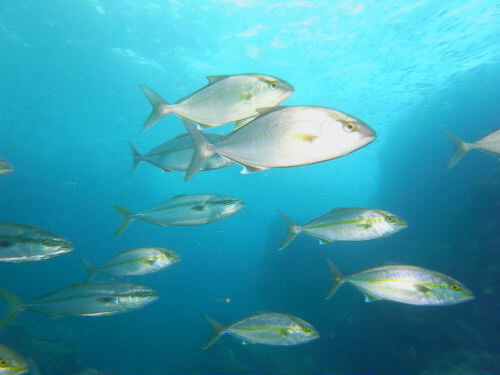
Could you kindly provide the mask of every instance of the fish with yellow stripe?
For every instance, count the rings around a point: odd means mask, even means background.
[[[318,239],[321,244],[329,243],[335,241],[359,241],[375,239],[388,236],[405,228],[408,226],[404,220],[398,216],[386,211],[376,209],[358,208],[334,208],[332,211],[301,226],[296,224],[295,222],[278,209],[278,211],[287,224],[288,228],[288,234],[278,250],[283,250],[299,233],[303,232]]]
[[[457,280],[438,272],[410,265],[386,265],[372,268],[344,276],[331,261],[327,259],[334,280],[326,299],[331,298],[341,285],[346,282],[351,283],[365,295],[365,301],[370,302],[380,300],[387,300],[414,305],[451,305],[469,301],[475,298],[473,293]]]

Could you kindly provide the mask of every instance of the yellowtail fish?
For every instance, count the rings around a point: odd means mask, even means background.
[[[11,173],[14,172],[14,169],[12,165],[6,160],[2,158],[0,158],[0,176],[6,175]]]
[[[53,317],[84,316],[97,316],[112,315],[135,310],[143,307],[159,299],[157,292],[144,286],[114,281],[93,282],[77,283],[65,288],[47,294],[27,303],[3,288],[0,288],[0,295],[7,300],[7,311],[4,318],[0,322],[0,331],[23,311],[29,309]]]
[[[365,301],[370,302],[380,300],[387,300],[414,305],[451,305],[469,301],[474,299],[473,293],[457,280],[438,272],[414,266],[404,265],[391,265],[375,267],[345,276],[339,271],[331,261],[327,258],[334,280],[326,299],[331,297],[344,282],[351,283],[365,295]]]
[[[29,372],[29,368],[28,363],[23,357],[13,350],[5,346],[0,344],[0,375],[17,375],[24,374]]]
[[[500,155],[500,129],[495,130],[477,141],[472,143],[468,143],[463,141],[446,130],[444,128],[443,131],[447,137],[453,144],[455,147],[454,153],[452,155],[447,165],[448,170],[449,169],[456,165],[467,152],[475,149],[491,153],[496,155]]]
[[[299,233],[303,232],[318,239],[321,244],[329,243],[335,241],[357,241],[370,240],[388,236],[393,234],[407,227],[407,223],[401,218],[389,212],[377,209],[355,208],[334,208],[332,211],[301,226],[298,225],[282,212],[278,211],[287,224],[288,228],[288,234],[278,250],[283,250]]]
[[[119,236],[132,220],[142,220],[160,226],[183,226],[202,225],[221,220],[237,213],[245,207],[245,203],[238,199],[229,196],[218,194],[186,194],[184,195],[178,195],[166,201],[147,209],[140,213],[135,214],[119,206],[114,207],[123,217],[123,222],[114,235]]]
[[[166,115],[173,113],[190,120],[204,127],[212,127],[257,116],[257,108],[276,106],[288,98],[294,91],[293,87],[285,81],[275,77],[256,74],[242,74],[238,75],[207,76],[209,84],[186,97],[181,99],[174,104],[169,104],[151,89],[142,85],[140,87],[152,105],[152,112],[143,126],[143,131],[149,128]]]
[[[5,222],[0,222],[0,262],[18,263],[23,262],[33,262],[47,259],[67,253],[74,249],[71,242],[55,234],[44,229],[32,226],[21,224]]]
[[[174,171],[186,171],[192,158],[193,150],[192,137],[188,134],[182,134],[177,137],[166,142],[141,155],[130,143],[129,145],[133,155],[133,165],[131,174],[141,162],[146,162],[167,172]],[[232,164],[232,161],[217,154],[209,158],[200,170],[209,170],[222,168]],[[211,142],[216,142],[221,139],[224,135],[216,134],[205,134]]]
[[[272,168],[298,166],[316,163],[340,157],[361,148],[374,140],[376,136],[374,131],[362,121],[342,112],[326,108],[309,106],[290,106],[259,109],[259,116],[244,126],[230,133],[216,143],[212,143],[188,121],[183,120],[185,126],[193,138],[195,149],[194,155],[186,173],[185,180],[192,178],[203,166],[208,158],[215,154],[220,154],[244,166],[242,173],[250,173]]]
[[[256,314],[232,324],[228,327],[224,327],[209,317],[204,316],[207,321],[214,327],[214,333],[210,339],[204,347],[205,350],[218,340],[222,334],[228,333],[233,336],[242,340],[244,343],[274,345],[285,346],[301,344],[319,338],[319,334],[313,326],[301,319],[291,315],[281,313],[268,312]]]
[[[88,272],[87,280],[91,280],[97,272],[113,278],[119,278],[129,276],[143,275],[151,273],[157,272],[181,260],[180,256],[173,251],[165,248],[145,247],[125,250],[109,259],[98,267],[93,267],[85,258],[83,260]]]

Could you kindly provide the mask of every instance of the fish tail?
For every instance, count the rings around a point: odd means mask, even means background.
[[[334,279],[329,291],[326,297],[326,299],[330,299],[341,285],[344,283],[344,277],[343,275],[337,268],[330,259],[326,258],[326,260],[329,266]]]
[[[193,142],[194,150],[192,158],[185,175],[184,182],[190,179],[200,171],[210,157],[216,153],[214,145],[210,142],[206,136],[195,127],[193,123],[185,119],[182,119],[184,125],[191,136]]]
[[[287,225],[288,231],[286,238],[284,240],[281,245],[279,249],[280,251],[284,249],[302,230],[302,227],[298,225],[291,219],[281,211],[277,210],[278,212],[285,221]]]
[[[140,90],[141,89],[152,106],[152,110],[149,116],[143,125],[142,132],[153,126],[154,124],[167,115],[173,112],[172,108],[173,106],[169,104],[160,96],[152,90],[144,85],[140,85]]]
[[[204,350],[208,348],[212,345],[219,339],[221,335],[225,333],[226,329],[226,328],[216,321],[205,315],[202,316],[211,324],[211,325],[214,330],[213,334],[204,346]]]
[[[473,145],[465,142],[460,139],[448,131],[444,129],[442,129],[447,138],[452,142],[455,147],[454,153],[452,155],[447,165],[447,169],[451,168],[458,163],[465,154],[473,148]]]
[[[115,208],[117,212],[121,214],[123,217],[123,221],[113,236],[117,237],[122,233],[134,218],[130,217],[135,214],[118,205],[117,205],[113,208]]]
[[[0,288],[0,296],[6,300],[7,304],[6,312],[3,318],[0,322],[0,331],[4,329],[11,322],[24,310],[25,302],[18,297],[3,288]]]
[[[133,145],[129,142],[129,146],[131,150],[133,158],[133,164],[130,172],[130,176],[132,175],[139,164],[143,161],[144,161],[143,155],[140,154]]]
[[[83,258],[82,257],[82,261],[87,271],[87,277],[86,282],[93,280],[97,272],[96,268],[92,266],[92,265],[87,259]]]

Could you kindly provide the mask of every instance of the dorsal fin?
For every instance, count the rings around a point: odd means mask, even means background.
[[[343,210],[347,209],[344,207],[337,207],[333,208],[330,212],[334,212]]]
[[[257,108],[256,111],[259,115],[260,116],[273,112],[279,109],[284,108],[284,106],[277,106],[273,107],[269,107]]]
[[[230,76],[228,75],[220,75],[218,76],[208,76],[206,77],[210,84],[212,84],[224,79]]]

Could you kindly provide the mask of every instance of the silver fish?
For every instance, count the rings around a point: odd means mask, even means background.
[[[98,273],[115,278],[130,276],[141,275],[157,272],[181,260],[180,256],[173,251],[165,248],[145,247],[125,250],[112,257],[98,267],[93,267],[87,260],[82,259],[88,271],[88,275],[87,280],[90,280]]]
[[[277,210],[287,224],[288,228],[288,233],[279,250],[283,250],[299,233],[303,232],[318,239],[321,244],[329,243],[335,241],[357,241],[370,240],[388,236],[393,234],[407,227],[407,223],[401,218],[389,212],[377,209],[355,208],[335,208],[328,213],[301,226],[298,225],[282,212]]]
[[[345,155],[366,145],[374,140],[376,136],[374,131],[367,125],[360,120],[341,112],[326,108],[309,106],[293,106],[259,109],[260,116],[237,130],[230,133],[216,143],[212,143],[188,121],[183,121],[187,129],[192,136],[195,146],[195,153],[186,173],[185,180],[192,178],[200,169],[208,158],[217,153],[222,155],[244,166],[243,173],[255,172],[271,168],[296,166],[316,163],[336,158]]]
[[[457,280],[438,272],[418,267],[405,265],[389,265],[376,267],[345,276],[339,271],[331,261],[327,259],[334,281],[326,299],[329,299],[345,281],[352,284],[364,294],[366,302],[381,300],[389,300],[412,305],[451,305],[468,301],[474,299],[473,293]]]
[[[141,162],[147,162],[167,172],[174,171],[186,171],[192,158],[193,150],[192,137],[188,134],[182,134],[177,137],[166,142],[141,155],[130,143],[129,145],[133,155],[133,162],[132,173]],[[209,158],[200,170],[209,170],[222,168],[232,164],[232,161],[217,154]],[[216,142],[221,139],[224,135],[216,134],[205,134],[211,142]]]
[[[23,301],[3,288],[0,288],[0,295],[7,300],[7,313],[0,323],[0,331],[4,328],[19,314],[26,309],[33,310],[52,317],[85,316],[97,316],[112,315],[135,310],[143,307],[159,299],[157,292],[144,286],[114,281],[93,282],[77,283],[65,288],[47,294],[28,303]]]
[[[229,196],[218,194],[187,194],[183,195],[178,195],[166,201],[152,207],[140,213],[135,214],[118,205],[114,207],[123,217],[123,222],[114,235],[116,236],[120,235],[130,222],[137,219],[161,226],[186,226],[206,224],[220,220],[235,214],[242,210],[246,204],[243,201]]]
[[[0,222],[0,262],[20,263],[21,262],[33,262],[47,259],[67,253],[73,250],[72,243],[51,232],[41,228],[21,224],[5,222]]]
[[[14,169],[12,165],[6,160],[2,158],[0,158],[0,176],[6,175],[11,173],[14,172]]]
[[[143,131],[149,128],[166,115],[173,113],[197,123],[205,127],[212,127],[244,119],[258,115],[256,108],[276,106],[288,98],[294,91],[293,87],[285,81],[275,77],[256,74],[242,74],[236,75],[211,76],[207,77],[209,84],[195,92],[171,105],[166,102],[152,90],[142,84],[140,87],[152,105],[152,112],[143,126]]]
[[[13,350],[5,346],[0,344],[0,375],[17,375],[24,374],[29,372],[29,368],[28,363],[23,357]]]
[[[222,334],[228,333],[246,343],[286,346],[301,344],[319,338],[319,334],[313,326],[301,319],[291,315],[280,313],[267,312],[257,314],[244,319],[232,324],[228,327],[224,327],[209,317],[204,316],[207,321],[214,327],[214,333],[210,339],[204,347],[205,350],[218,340]]]
[[[449,169],[456,165],[467,152],[475,149],[491,153],[496,155],[500,155],[500,129],[495,130],[477,141],[472,143],[468,143],[463,141],[446,130],[444,128],[443,131],[447,137],[453,144],[455,147],[454,153],[452,155],[447,165],[448,170]]]

